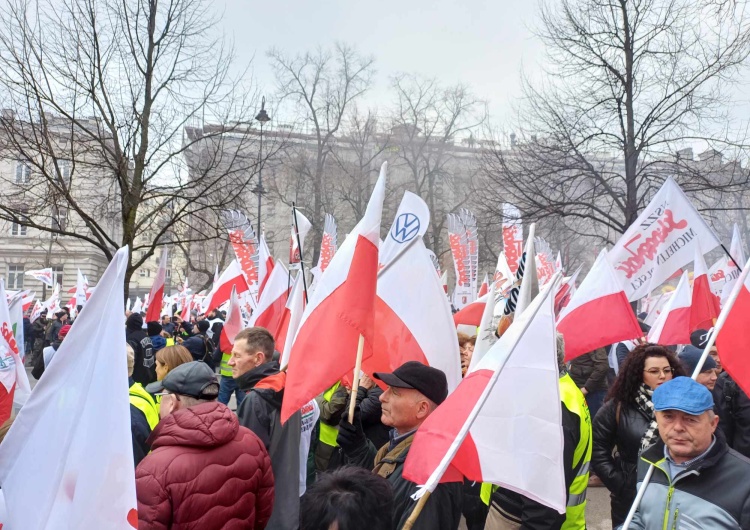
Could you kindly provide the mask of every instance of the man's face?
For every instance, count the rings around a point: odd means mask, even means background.
[[[719,418],[709,410],[699,415],[692,415],[676,410],[656,411],[656,416],[659,434],[669,450],[672,458],[678,463],[687,461],[705,452],[711,443],[713,434],[718,424]]]
[[[169,324],[170,322],[170,321],[169,317],[165,316],[163,316],[162,319],[162,323],[165,324]]]
[[[471,362],[474,350],[474,345],[470,342],[466,342],[460,349],[460,354],[462,370],[463,373],[466,373]]]
[[[697,382],[707,387],[711,391],[713,391],[718,376],[717,375],[718,369],[710,369],[704,371],[700,373],[696,379]]]
[[[393,387],[389,387],[379,398],[382,405],[381,420],[384,425],[394,428],[400,433],[406,433],[418,427],[430,413],[430,407],[425,397],[418,391],[414,389],[408,389]]]
[[[710,351],[709,353],[712,358],[715,362],[717,366],[717,373],[721,373],[722,369],[721,360],[720,362],[718,351],[716,347],[717,346],[713,346]]]
[[[261,351],[254,351],[248,348],[247,340],[243,339],[235,341],[228,364],[232,369],[232,377],[237,378],[254,368],[265,362],[265,354]]]
[[[62,322],[65,322],[68,318],[68,317],[67,313],[63,313],[60,318],[61,323]]]

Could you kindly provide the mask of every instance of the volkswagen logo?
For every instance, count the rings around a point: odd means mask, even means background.
[[[398,216],[390,233],[393,240],[401,244],[408,242],[418,235],[420,227],[419,217],[411,213],[404,213]]]

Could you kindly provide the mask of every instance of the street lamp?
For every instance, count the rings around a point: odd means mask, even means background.
[[[262,168],[263,164],[262,155],[263,129],[264,124],[271,120],[265,109],[265,97],[263,97],[262,102],[261,109],[254,119],[260,122],[260,136],[259,159],[259,171],[258,184],[252,191],[258,195],[258,207],[257,230],[257,237],[260,238],[261,234],[261,213],[262,195],[265,191],[262,184]]]

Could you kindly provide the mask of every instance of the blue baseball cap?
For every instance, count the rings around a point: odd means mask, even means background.
[[[691,415],[699,415],[708,410],[712,410],[714,406],[713,397],[709,390],[703,385],[688,377],[681,376],[673,379],[662,384],[655,389],[653,393],[652,400],[655,411],[678,410]]]

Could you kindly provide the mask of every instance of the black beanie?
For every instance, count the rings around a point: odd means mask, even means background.
[[[204,333],[211,327],[210,322],[207,320],[202,320],[197,323],[197,325],[199,332]]]
[[[162,327],[160,323],[156,321],[152,321],[147,323],[147,332],[148,336],[155,336],[160,334],[163,328]]]

